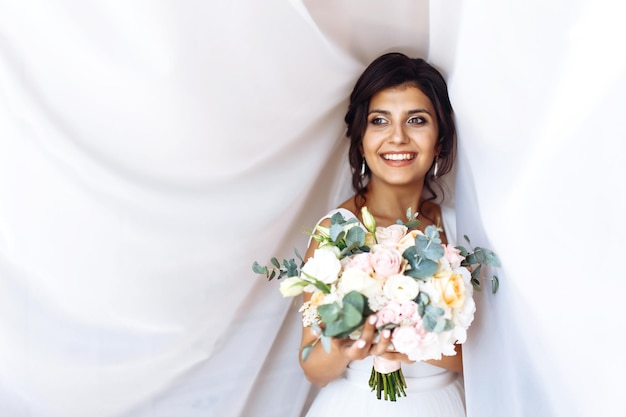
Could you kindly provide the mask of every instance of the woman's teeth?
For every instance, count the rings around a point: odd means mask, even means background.
[[[410,153],[406,153],[404,154],[384,154],[382,155],[383,159],[388,160],[399,161],[406,160],[410,160],[414,158],[416,154]]]

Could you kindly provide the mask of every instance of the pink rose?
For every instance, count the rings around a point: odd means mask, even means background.
[[[370,262],[371,253],[359,253],[345,258],[341,262],[344,270],[348,269],[353,268],[359,269],[369,275],[373,273],[373,268]]]
[[[414,323],[420,320],[418,312],[418,306],[416,302],[410,301],[411,302],[402,303],[401,308],[401,318],[409,322]]]
[[[380,327],[391,323],[395,324],[399,324],[400,322],[402,311],[402,306],[398,303],[392,300],[376,313],[377,319],[376,327]]]
[[[386,227],[376,227],[376,237],[379,244],[391,246],[395,246],[406,234],[408,229],[405,225],[394,224]]]
[[[444,257],[449,263],[451,268],[458,268],[464,259],[464,257],[460,255],[460,251],[454,247],[446,244],[444,247]]]
[[[376,274],[383,278],[386,278],[393,275],[401,273],[403,268],[403,259],[401,254],[395,249],[379,245],[376,245],[372,248],[370,262]]]
[[[392,334],[391,341],[394,347],[397,351],[405,354],[420,349],[422,338],[422,336],[417,328],[413,326],[401,326],[394,329]]]

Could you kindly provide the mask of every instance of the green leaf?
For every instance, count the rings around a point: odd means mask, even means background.
[[[329,337],[336,337],[343,338],[348,336],[355,330],[362,325],[365,319],[363,314],[370,311],[366,306],[366,300],[363,295],[355,291],[352,291],[345,295],[342,301],[343,307],[340,307],[338,303],[334,303],[329,305],[323,305],[318,307],[318,312],[322,320],[326,324],[323,334]]]
[[[492,293],[494,294],[498,291],[499,287],[499,281],[498,277],[494,275],[491,280],[492,282]]]
[[[350,331],[354,329],[360,325],[362,321],[362,310],[360,310],[355,306],[351,304],[348,303],[344,304],[343,324],[345,327],[345,331]]]
[[[299,274],[297,265],[293,259],[290,259],[286,264],[286,274],[289,278],[290,277],[298,276]]]
[[[268,272],[268,268],[265,266],[261,266],[256,260],[253,264],[252,268],[254,272],[258,274],[262,274],[267,276]]]
[[[272,259],[271,257],[271,262],[274,267],[280,269],[280,264],[278,260],[276,259],[278,258],[273,257]]]
[[[437,235],[436,239],[435,239],[426,235],[417,235],[415,239],[415,248],[418,256],[423,257],[427,259],[435,261],[441,258],[444,254],[444,249],[438,236],[438,231]]]
[[[294,251],[297,258],[301,261],[301,265],[299,266],[301,267],[303,266],[305,262],[303,258],[297,249],[298,248],[294,248]]]
[[[341,309],[340,305],[336,302],[330,304],[326,304],[318,306],[318,313],[322,321],[327,324],[335,321],[339,319],[341,313]]]
[[[343,225],[346,221],[341,212],[336,212],[331,218],[331,225]]]
[[[442,308],[431,305],[427,305],[424,310],[424,315],[422,316],[424,329],[430,332],[435,332],[438,330],[440,333],[441,329],[445,327],[445,323],[441,326],[438,321],[443,320],[444,311]]]
[[[357,291],[351,291],[344,296],[342,301],[344,305],[349,304],[355,307],[359,312],[364,312],[367,301],[364,295]]]
[[[474,279],[478,280],[480,276],[481,268],[482,270],[482,265],[479,264],[471,273],[471,278]]]
[[[323,333],[320,337],[321,342],[325,352],[330,353],[331,349],[331,338],[323,335]]]
[[[343,239],[345,233],[342,225],[335,224],[330,227],[330,238],[333,242],[337,242]]]
[[[353,247],[359,247],[365,245],[365,239],[366,235],[364,230],[359,227],[353,227],[349,229],[345,237],[346,245],[349,246],[356,245]]]
[[[465,247],[461,246],[456,246],[455,248],[460,251],[460,255],[464,257],[467,257],[469,253],[468,251]]]
[[[496,267],[500,267],[501,265],[500,259],[498,257],[495,252],[492,251],[488,249],[483,249],[483,250],[485,254],[485,264],[490,265]]]
[[[310,355],[310,354],[314,347],[314,345],[307,345],[302,348],[301,357],[303,362],[307,360]]]
[[[422,258],[418,252],[420,250],[414,246],[409,246],[403,253],[403,257],[408,261],[409,267],[405,272],[406,275],[423,280],[428,278],[436,272],[438,266],[436,262]]]

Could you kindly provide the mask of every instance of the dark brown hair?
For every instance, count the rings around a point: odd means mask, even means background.
[[[360,209],[365,203],[365,193],[367,189],[367,183],[361,175],[361,169],[363,161],[361,150],[362,141],[367,125],[367,117],[371,98],[377,93],[385,89],[402,85],[411,85],[420,89],[430,100],[434,107],[436,113],[440,137],[437,144],[441,146],[438,158],[438,167],[437,178],[432,175],[426,175],[424,186],[429,195],[424,201],[438,199],[436,188],[444,195],[443,187],[436,180],[452,170],[455,161],[456,151],[456,131],[452,106],[449,99],[447,85],[440,72],[424,60],[419,58],[410,58],[401,53],[393,52],[382,55],[374,60],[364,71],[358,79],[350,96],[350,102],[345,118],[347,126],[347,136],[350,140],[349,158],[352,174],[352,185],[355,192],[355,202]],[[369,179],[370,172],[367,166],[365,176]]]

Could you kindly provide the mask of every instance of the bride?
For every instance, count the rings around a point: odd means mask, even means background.
[[[366,205],[379,226],[388,226],[405,217],[408,208],[419,215],[421,231],[429,225],[444,226],[440,207],[435,201],[441,201],[443,190],[436,181],[452,169],[455,159],[456,131],[445,80],[435,68],[421,59],[413,59],[399,53],[389,53],[379,57],[368,66],[358,80],[350,96],[350,104],[346,115],[347,135],[350,140],[349,160],[352,170],[353,196],[323,218],[320,224],[328,227],[332,214],[339,211],[347,218],[355,217],[363,223],[361,208]],[[456,344],[456,355],[422,362],[412,362],[404,355],[389,349],[390,341],[389,330],[384,331],[379,341],[374,343],[375,321],[367,320],[359,340],[333,339],[330,352],[326,352],[320,344],[316,344],[306,360],[300,362],[306,377],[315,385],[322,388],[305,416],[312,417],[384,416],[386,411],[395,417],[411,416],[430,417],[463,417],[465,412],[461,346]],[[396,402],[378,400],[367,385],[374,357],[403,362],[402,369],[407,382],[406,397],[399,397]],[[309,327],[302,328],[301,348],[312,344],[319,336]],[[304,258],[309,260],[318,244],[312,238]],[[305,293],[304,302],[308,301],[311,293]],[[440,234],[445,244],[445,231]]]

